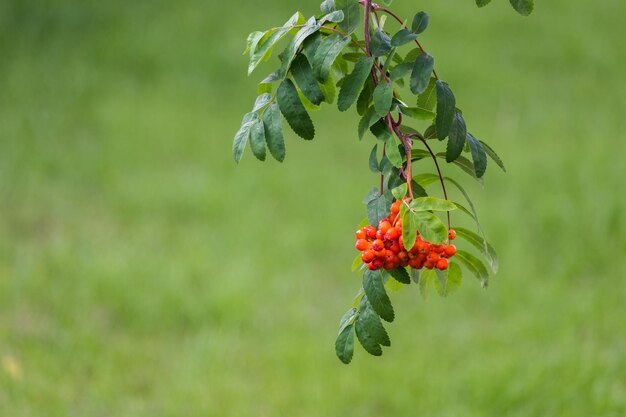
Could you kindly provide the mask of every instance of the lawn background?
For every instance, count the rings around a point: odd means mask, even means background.
[[[65,416],[620,416],[626,415],[626,191],[624,180],[626,92],[625,3],[620,1],[538,0],[531,18],[520,17],[502,0],[479,10],[471,0],[394,1],[398,14],[409,17],[423,8],[431,14],[431,24],[422,41],[436,59],[439,74],[451,84],[472,132],[492,145],[506,161],[507,175],[490,163],[484,187],[470,186],[485,228],[501,259],[500,271],[486,291],[468,274],[459,292],[443,300],[433,294],[425,302],[414,285],[391,295],[398,317],[388,328],[393,345],[378,359],[357,348],[353,364],[344,367],[333,354],[337,323],[360,285],[358,275],[350,273],[355,227],[365,215],[361,199],[377,180],[366,165],[373,137],[360,144],[356,136],[357,114],[327,108],[313,115],[318,134],[311,144],[288,132],[285,163],[255,161],[248,149],[239,167],[231,159],[231,139],[255,98],[256,83],[273,68],[266,63],[248,79],[242,52],[248,32],[282,24],[298,7],[307,17],[318,12],[318,1],[46,1],[3,0],[0,4],[0,395],[0,415],[16,417]]]

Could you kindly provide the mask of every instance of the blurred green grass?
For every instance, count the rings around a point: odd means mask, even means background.
[[[484,190],[471,186],[484,225],[501,258],[501,270],[486,292],[468,274],[460,291],[449,298],[422,300],[414,286],[392,295],[398,319],[388,327],[393,343],[382,358],[372,358],[359,349],[351,366],[342,366],[332,351],[337,322],[360,285],[358,276],[350,273],[354,229],[364,215],[361,200],[376,179],[367,169],[368,146],[355,139],[357,116],[326,108],[313,116],[319,133],[311,144],[287,134],[287,161],[258,163],[248,151],[239,167],[230,158],[231,140],[241,118],[254,101],[255,84],[270,65],[246,79],[242,50],[247,33],[281,23],[293,12],[293,2],[110,1],[100,2],[8,0],[0,3],[0,408],[6,416],[284,416],[416,416],[622,416],[626,414],[626,260],[626,198],[623,163],[626,102],[623,2],[539,1],[532,18],[519,18],[503,0],[478,11],[471,1],[393,2],[404,17],[422,8],[431,13],[431,25],[423,40],[437,60],[439,72],[451,84],[473,132],[494,146],[509,166],[506,176],[490,166]],[[296,5],[306,16],[317,12],[317,2]]]

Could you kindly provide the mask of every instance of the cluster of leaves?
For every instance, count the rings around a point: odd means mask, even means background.
[[[233,142],[233,156],[238,163],[248,143],[254,156],[265,161],[267,149],[278,162],[285,159],[285,145],[282,122],[284,118],[295,133],[307,141],[315,137],[315,129],[309,112],[316,110],[324,103],[336,103],[341,112],[355,106],[360,118],[356,131],[360,140],[370,133],[376,141],[369,158],[370,169],[381,176],[381,188],[374,187],[365,200],[369,224],[374,225],[387,216],[394,197],[408,200],[402,206],[403,238],[406,245],[416,240],[417,233],[434,244],[444,243],[448,237],[451,210],[466,213],[476,225],[477,233],[465,228],[455,227],[459,237],[478,250],[493,272],[497,271],[497,257],[494,249],[486,240],[473,203],[459,182],[442,174],[439,163],[445,161],[481,183],[486,170],[488,156],[504,171],[504,164],[491,147],[468,132],[467,125],[450,86],[438,77],[433,56],[426,52],[419,40],[429,24],[429,14],[418,12],[408,26],[387,8],[365,0],[325,0],[321,5],[322,14],[306,19],[299,11],[281,26],[248,35],[246,52],[250,57],[249,74],[270,57],[281,39],[292,36],[279,56],[280,66],[261,81],[253,110],[245,115]],[[342,318],[336,344],[336,354],[345,364],[352,360],[355,335],[366,351],[373,355],[382,355],[382,346],[390,346],[390,340],[381,320],[394,321],[394,311],[385,289],[417,282],[424,296],[433,285],[439,294],[446,295],[458,288],[462,279],[462,266],[453,262],[446,271],[408,269],[364,271],[362,287],[352,307]],[[456,259],[486,287],[490,271],[480,258],[464,250],[457,250]],[[433,160],[437,173],[425,172],[413,175],[413,164],[423,159]],[[463,204],[447,199],[446,185],[455,186],[467,201]],[[532,0],[511,0],[511,4],[523,15],[532,11]],[[428,196],[428,186],[440,183],[445,199]],[[385,29],[387,16],[395,17],[400,27],[392,32]],[[355,31],[361,24],[364,29],[363,39],[358,38]],[[352,269],[364,269],[357,258]],[[477,0],[478,7],[486,5],[490,0]],[[443,214],[449,219],[447,227],[439,216]],[[414,143],[422,143],[422,147],[414,149]]]

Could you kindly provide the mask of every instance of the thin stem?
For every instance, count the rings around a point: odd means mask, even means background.
[[[445,186],[445,182],[436,157],[432,150],[425,139],[422,137],[418,137],[420,139],[427,149],[432,158],[437,170],[439,178],[442,188],[445,200],[448,200],[447,191]],[[451,226],[450,215],[449,210],[447,213],[448,228],[449,230]]]
[[[387,122],[392,134],[396,134],[399,138],[401,142],[404,147],[407,157],[406,180],[409,196],[412,201],[414,197],[412,186],[412,165],[411,154],[412,142],[410,138],[402,135],[399,131],[394,123],[390,113],[388,113],[387,118]]]
[[[370,16],[372,3],[371,0],[365,0],[364,15],[364,35],[366,51],[366,56],[371,56],[370,41]]]
[[[384,176],[382,172],[381,171],[380,180],[380,194],[382,195],[384,191]],[[382,157],[383,159],[386,155],[386,144],[383,145],[383,150]]]

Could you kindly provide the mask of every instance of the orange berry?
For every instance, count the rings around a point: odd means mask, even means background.
[[[376,253],[372,250],[366,250],[364,251],[363,252],[361,258],[363,262],[368,263],[373,261],[376,257]]]
[[[375,239],[376,237],[376,235],[377,229],[372,226],[367,226],[365,227],[367,238],[371,239]]]
[[[427,256],[427,261],[433,262],[437,262],[440,258],[440,256],[435,252],[430,252]]]
[[[456,246],[451,244],[451,245],[446,246],[445,250],[444,251],[444,255],[449,258],[450,257],[454,256],[456,252],[457,251]]]
[[[410,266],[415,269],[419,269],[423,267],[423,262],[420,260],[416,258],[412,259],[409,259],[408,264]]]
[[[358,239],[355,245],[356,250],[363,251],[369,248],[370,245],[368,241],[364,239]]]
[[[395,227],[391,227],[387,232],[385,236],[386,239],[393,240],[398,240],[401,235],[400,231],[396,228]]]
[[[384,239],[384,235],[385,235],[381,230],[377,230],[376,235],[376,239],[382,240]]]
[[[435,267],[435,263],[427,260],[424,264],[423,266],[428,269],[433,269]]]
[[[396,215],[400,210],[401,201],[397,200],[391,205],[390,212]]]
[[[382,240],[378,239],[377,239],[373,242],[372,247],[372,249],[375,251],[381,251],[385,249],[384,243]]]
[[[443,259],[439,259],[436,264],[436,268],[440,270],[444,270],[447,269],[449,264],[447,259],[441,258]]]
[[[378,227],[379,231],[380,231],[384,234],[391,228],[391,224],[389,220],[385,219],[384,219],[379,222]]]
[[[454,229],[450,229],[448,232],[448,236],[449,240],[454,240],[456,237],[456,233]]]
[[[367,233],[365,229],[366,228],[362,228],[356,231],[356,239],[366,239],[367,237]]]

